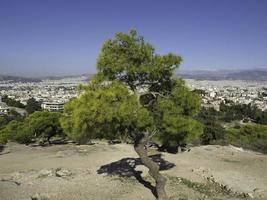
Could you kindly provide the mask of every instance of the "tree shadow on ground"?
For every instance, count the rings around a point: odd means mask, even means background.
[[[4,150],[5,146],[1,144],[0,145],[0,152],[2,152]]]
[[[136,166],[141,165],[143,165],[140,158],[124,158],[120,160],[106,165],[101,166],[97,171],[98,174],[103,174],[105,173],[109,175],[115,175],[123,177],[135,177],[137,181],[143,185],[151,191],[153,195],[157,198],[157,195],[155,187],[149,182],[143,179],[141,175],[143,171],[137,171],[135,170]],[[165,170],[171,169],[176,165],[161,158],[161,154],[157,154],[155,155],[149,156],[150,158],[160,166],[160,171]]]

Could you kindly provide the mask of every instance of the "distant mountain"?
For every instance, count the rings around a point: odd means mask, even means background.
[[[39,82],[42,80],[38,78],[30,78],[26,77],[14,76],[4,75],[0,75],[0,81],[6,81],[21,82]]]
[[[186,70],[182,70],[177,72],[176,75],[184,78],[202,80],[239,80],[260,81],[267,81],[267,69],[256,69],[254,70]],[[22,77],[18,76],[0,75],[0,81],[7,81],[7,80],[15,82],[39,82],[43,80],[59,80],[67,78],[75,78],[83,76],[83,77],[87,77],[86,81],[91,79],[91,77],[95,74],[82,74],[80,75],[75,75],[57,76],[35,77]]]
[[[94,74],[81,74],[79,75],[71,75],[55,76],[47,76],[39,78],[42,80],[48,79],[49,80],[59,80],[69,78],[85,77],[88,77],[89,80]]]
[[[75,75],[59,76],[53,76],[37,77],[24,77],[16,76],[4,75],[0,75],[0,81],[4,81],[21,82],[41,82],[43,80],[59,80],[67,78],[75,78],[79,77],[84,76],[88,77],[88,81],[93,75],[94,74],[82,74],[80,75]]]
[[[182,77],[185,78],[203,80],[240,80],[259,81],[267,81],[267,69],[257,69],[253,70],[201,70],[183,71],[177,72],[177,75]]]

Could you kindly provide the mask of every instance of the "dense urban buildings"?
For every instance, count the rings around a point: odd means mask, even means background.
[[[226,102],[231,102],[243,104],[249,104],[255,105],[262,110],[267,110],[267,81],[253,81],[231,80],[220,80],[216,81],[208,80],[199,80],[187,79],[187,84],[193,89],[199,90],[202,95],[202,102],[204,106],[211,106],[218,110],[221,102],[228,103]]]
[[[77,96],[77,89],[78,85],[84,83],[88,80],[88,76],[80,76],[78,77],[66,78],[55,80],[51,80],[47,79],[39,82],[22,82],[4,81],[0,81],[0,96],[6,95],[10,98],[20,101],[22,104],[26,105],[28,99],[33,98],[42,103],[42,108],[52,111],[58,111],[63,110],[63,105],[72,98]]]
[[[76,77],[64,78],[56,80],[51,80],[47,79],[40,82],[24,82],[26,83],[9,81],[0,81],[0,96],[6,95],[10,98],[17,100],[26,105],[27,100],[33,97],[38,101],[42,102],[42,108],[51,111],[59,111],[63,110],[63,105],[72,98],[78,96],[77,86],[88,81],[88,76],[78,76]],[[202,80],[186,79],[188,86],[193,90],[197,90],[201,93],[203,106],[212,107],[218,109],[221,102],[225,103],[230,102],[245,104],[251,104],[255,105],[262,110],[267,110],[267,81],[253,81],[231,80],[220,80],[216,81],[208,80]],[[1,112],[7,112],[8,108],[2,101],[0,106]]]

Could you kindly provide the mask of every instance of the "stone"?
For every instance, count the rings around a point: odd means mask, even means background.
[[[247,196],[250,198],[254,198],[253,194],[251,193],[247,193]]]
[[[253,191],[254,196],[257,198],[262,198],[263,200],[263,198],[267,197],[267,191],[264,190],[259,188],[255,188]]]
[[[48,170],[44,169],[40,171],[39,172],[37,176],[37,178],[42,178],[49,177],[53,176],[53,174],[52,170]]]
[[[60,168],[57,168],[55,173],[57,177],[68,177],[72,175],[72,174],[69,170]]]
[[[251,193],[243,193],[243,196],[246,198],[250,198],[250,199],[254,198],[253,194]]]
[[[4,189],[6,187],[7,188],[16,187],[21,185],[21,183],[16,181],[12,180],[1,179],[0,182],[0,188]]]

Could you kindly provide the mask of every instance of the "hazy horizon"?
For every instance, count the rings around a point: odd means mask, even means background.
[[[155,46],[156,53],[163,54],[169,52],[177,53],[183,57],[181,70],[248,69],[267,69],[267,1],[261,0],[255,1],[251,0],[221,1],[204,0],[200,1],[177,1],[171,0],[155,2],[151,0],[141,1],[100,1],[70,0],[66,1],[60,0],[35,1],[31,0],[23,1],[15,0],[11,1],[3,0],[0,3],[0,74],[7,75],[32,77],[49,76],[74,75],[96,72],[95,67],[96,59],[102,44],[107,39],[113,37],[114,33],[119,31],[126,32],[133,27],[149,42]]]
[[[246,71],[262,71],[267,72],[267,68],[263,67],[261,68],[240,68],[242,69],[234,68],[216,69],[201,68],[195,69],[180,69],[176,70],[176,74],[195,74],[198,72],[204,72],[211,73],[217,71],[219,72],[217,73],[225,73],[230,72],[230,73]],[[97,73],[95,72],[83,72],[79,73],[67,73],[49,74],[45,74],[41,75],[35,74],[36,75],[25,74],[27,75],[22,74],[18,74],[14,73],[15,74],[10,74],[0,73],[0,76],[23,77],[21,78],[35,78],[39,79],[51,77],[62,77],[66,76],[66,77],[70,76],[93,75]]]

